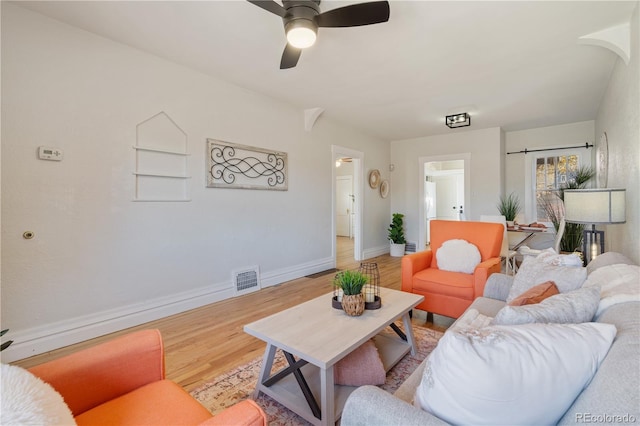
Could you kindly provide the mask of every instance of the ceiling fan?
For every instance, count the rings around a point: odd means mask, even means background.
[[[388,1],[379,1],[360,3],[338,8],[321,13],[319,8],[320,0],[282,0],[283,6],[272,0],[246,0],[251,3],[282,18],[288,43],[285,47],[281,60],[280,69],[288,69],[296,66],[303,49],[315,43],[318,27],[347,27],[369,25],[388,21],[390,12]]]

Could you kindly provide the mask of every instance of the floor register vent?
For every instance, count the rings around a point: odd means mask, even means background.
[[[251,266],[245,268],[239,269],[232,272],[232,277],[235,293],[237,295],[245,294],[259,290],[261,288],[259,276],[259,266]]]

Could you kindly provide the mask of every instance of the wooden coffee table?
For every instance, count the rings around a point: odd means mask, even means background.
[[[263,392],[312,423],[319,425],[332,425],[340,418],[345,401],[355,387],[334,385],[334,364],[373,337],[384,365],[387,371],[409,352],[415,355],[415,345],[409,311],[424,300],[422,296],[381,287],[382,308],[375,310],[366,310],[362,316],[352,317],[331,306],[332,292],[244,326],[245,332],[262,340],[267,343],[260,374],[254,397]],[[278,372],[271,373],[277,348],[282,350],[289,365]],[[396,327],[390,330],[384,330],[400,317],[403,321],[405,334]]]

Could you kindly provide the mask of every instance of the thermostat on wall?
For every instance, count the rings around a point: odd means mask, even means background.
[[[38,149],[38,155],[39,159],[44,160],[61,161],[63,158],[63,154],[62,150],[55,148],[40,146]]]

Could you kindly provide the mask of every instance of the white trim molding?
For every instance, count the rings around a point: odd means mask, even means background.
[[[607,48],[615,53],[628,65],[630,60],[631,50],[631,33],[630,24],[628,21],[627,23],[612,27],[583,36],[578,38],[578,44],[591,45]]]
[[[305,131],[310,132],[315,124],[320,115],[324,112],[324,108],[313,108],[304,110],[304,123]]]

